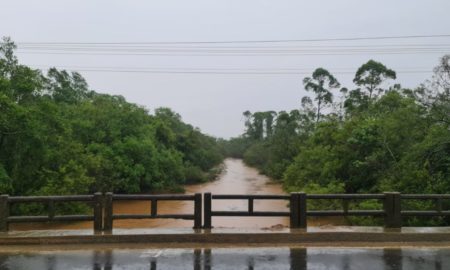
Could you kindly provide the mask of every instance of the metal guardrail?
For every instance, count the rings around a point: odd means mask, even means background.
[[[104,194],[98,193],[90,195],[52,196],[28,196],[11,197],[7,195],[0,195],[0,231],[7,231],[10,223],[28,222],[69,221],[93,221],[94,231],[111,231],[113,227],[113,221],[121,219],[147,219],[164,218],[193,220],[195,229],[212,229],[212,217],[216,216],[237,217],[290,217],[290,228],[307,228],[307,217],[338,216],[357,216],[380,217],[384,218],[384,227],[389,228],[401,228],[403,217],[412,217],[450,216],[450,210],[443,209],[443,200],[450,200],[450,194],[401,194],[397,192],[386,192],[382,194],[318,194],[292,193],[288,195],[223,195],[207,193],[198,193],[190,195],[171,194],[167,195],[125,195],[109,193]],[[114,201],[128,201],[130,200],[144,200],[150,202],[151,211],[147,214],[113,214]],[[93,206],[93,215],[55,215],[54,204],[62,202],[85,202]],[[47,204],[48,216],[9,216],[11,205],[20,203],[40,203]],[[182,213],[178,214],[158,214],[158,201],[168,201],[194,201],[193,213],[189,214]],[[289,211],[254,211],[254,200],[284,200],[289,202]],[[248,206],[246,211],[215,211],[212,207],[214,200],[247,200]],[[342,209],[334,210],[308,210],[308,203],[316,200],[342,200]],[[408,200],[431,200],[435,202],[435,210],[402,210],[402,201]],[[375,210],[349,210],[349,202],[356,200],[380,200],[384,208]],[[202,213],[204,217],[204,222],[202,225]]]

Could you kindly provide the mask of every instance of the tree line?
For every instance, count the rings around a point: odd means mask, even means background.
[[[287,111],[244,112],[246,130],[243,135],[225,142],[228,156],[243,158],[246,163],[260,169],[263,173],[281,181],[287,191],[305,191],[311,193],[377,193],[387,191],[398,191],[404,193],[450,193],[450,55],[441,58],[432,78],[414,89],[407,89],[393,83],[397,72],[372,59],[361,66],[356,72],[353,81],[357,87],[350,90],[340,84],[337,78],[324,68],[317,68],[311,76],[303,79],[304,88],[312,94],[299,99],[299,109]],[[425,209],[433,209],[433,203],[410,202],[410,204]],[[376,202],[370,202],[358,206],[369,209],[380,207]],[[450,204],[446,201],[447,209]]]
[[[205,135],[196,128],[183,122],[180,116],[168,108],[157,108],[152,115],[143,107],[128,102],[121,96],[102,94],[90,90],[86,81],[79,73],[52,68],[45,74],[38,70],[20,64],[14,52],[17,46],[8,38],[3,38],[0,48],[0,193],[14,195],[33,195],[80,194],[111,191],[121,193],[130,193],[168,191],[178,191],[182,183],[205,181],[214,177],[218,165],[223,161],[223,153],[215,138]]]

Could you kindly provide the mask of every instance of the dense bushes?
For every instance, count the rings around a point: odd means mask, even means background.
[[[313,78],[304,79],[309,89],[313,89],[315,103],[310,97],[303,97],[300,110],[277,113],[273,119],[273,113],[265,112],[251,113],[245,111],[247,132],[234,142],[243,142],[240,147],[234,145],[234,149],[239,149],[246,163],[259,168],[262,172],[282,181],[287,191],[297,191],[302,190],[312,193],[376,193],[386,191],[398,191],[404,193],[450,193],[450,67],[449,62],[450,56],[445,56],[435,71],[435,75],[431,81],[425,83],[414,90],[404,89],[397,85],[387,88],[380,87],[384,80],[395,78],[395,72],[374,61],[370,61],[358,70],[357,85],[362,87],[349,91],[345,88],[340,89],[341,97],[340,102],[334,102],[332,89],[338,84],[335,78],[323,68],[313,73]],[[368,209],[374,209],[381,206],[375,202],[366,202],[353,206]],[[410,202],[421,209],[428,209],[432,206],[426,202]],[[434,224],[441,224],[446,221],[440,220],[428,221]],[[420,224],[420,221],[410,219],[411,224]],[[449,201],[444,207],[450,207]],[[361,218],[353,220],[361,222]],[[317,108],[318,102],[322,108]]]
[[[222,150],[215,139],[203,134],[197,129],[187,124],[183,123],[180,116],[167,108],[156,109],[154,114],[150,114],[146,109],[135,104],[129,103],[122,97],[96,93],[88,89],[88,85],[80,74],[52,69],[45,76],[39,71],[19,64],[13,53],[15,46],[9,39],[5,39],[0,48],[0,193],[8,193],[13,195],[75,194],[109,191],[124,193],[151,192],[163,190],[178,190],[180,185],[188,181],[205,181],[209,176],[209,172],[223,160]]]

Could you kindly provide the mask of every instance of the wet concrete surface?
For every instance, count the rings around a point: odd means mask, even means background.
[[[67,230],[38,230],[20,231],[20,230],[4,232],[0,232],[0,238],[17,237],[49,237],[87,235],[143,235],[147,234],[151,235],[172,234],[196,234],[200,233],[233,234],[241,234],[282,233],[290,234],[295,233],[323,233],[327,232],[356,233],[386,233],[429,234],[450,234],[450,227],[404,227],[400,229],[387,229],[382,227],[364,226],[328,226],[316,226],[308,227],[307,230],[296,229],[292,229],[283,226],[279,226],[264,228],[238,228],[216,227],[210,230],[195,230],[191,228],[160,228],[114,229],[112,233],[96,233],[91,229]]]
[[[450,249],[442,248],[437,249],[423,248],[384,249],[338,248],[290,248],[281,247],[277,248],[225,248],[203,249],[105,249],[70,251],[0,253],[0,270],[26,270],[31,269],[40,270],[93,269],[97,270],[104,269],[148,269],[153,270],[160,269],[191,269],[195,270],[218,269],[275,269],[344,270],[362,269],[369,270],[390,269],[388,270],[430,269],[441,270],[450,268]]]

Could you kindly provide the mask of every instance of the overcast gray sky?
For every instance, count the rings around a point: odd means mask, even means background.
[[[298,109],[301,97],[306,94],[302,86],[302,78],[316,67],[324,67],[333,72],[344,87],[352,88],[353,71],[369,59],[380,61],[399,72],[397,82],[406,87],[414,87],[431,76],[430,72],[444,53],[450,53],[450,37],[376,40],[234,44],[168,44],[158,45],[185,49],[194,46],[212,47],[217,46],[246,46],[245,51],[260,46],[254,50],[269,50],[280,46],[284,49],[310,49],[318,46],[319,53],[283,54],[260,52],[253,54],[212,54],[207,52],[199,54],[175,53],[144,55],[117,52],[101,55],[91,52],[87,54],[69,54],[66,50],[59,54],[45,54],[41,51],[21,50],[21,45],[27,42],[172,42],[324,39],[331,38],[425,35],[450,35],[450,0],[444,0],[388,0],[369,1],[357,0],[317,0],[313,1],[285,0],[182,0],[146,1],[46,0],[34,1],[0,0],[0,36],[9,36],[19,44],[18,56],[21,63],[36,67],[70,67],[71,70],[93,68],[98,71],[79,71],[87,80],[91,88],[99,92],[122,95],[129,101],[145,106],[150,110],[162,106],[170,107],[181,115],[185,121],[214,136],[227,137],[239,135],[243,129],[242,111]],[[220,71],[219,74],[165,73],[135,72],[137,69],[150,69]],[[236,68],[249,71],[285,72],[290,74],[244,74]],[[134,72],[99,72],[106,67],[123,68]],[[348,46],[359,46],[357,50],[336,53],[341,47],[348,50]],[[408,51],[409,46],[424,46],[427,48]],[[361,50],[362,46],[369,46],[367,50]],[[382,46],[389,47],[383,51]]]

